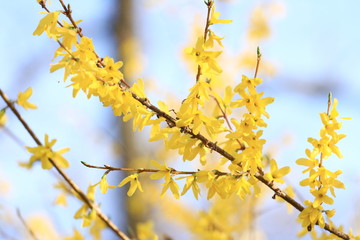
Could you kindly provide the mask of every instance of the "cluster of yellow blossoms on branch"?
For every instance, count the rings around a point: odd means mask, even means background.
[[[197,158],[204,167],[213,151],[222,155],[218,162],[223,164],[227,163],[227,171],[213,170],[180,171],[152,160],[153,169],[144,169],[114,168],[107,165],[96,167],[83,162],[85,166],[107,170],[97,184],[90,186],[86,195],[89,202],[95,202],[95,190],[98,186],[103,194],[107,193],[108,189],[117,187],[107,183],[107,174],[116,170],[135,171],[119,183],[118,188],[130,183],[127,195],[132,196],[137,190],[143,191],[139,177],[145,173],[151,173],[150,179],[163,179],[162,197],[169,189],[175,198],[179,198],[191,189],[196,200],[200,194],[199,182],[206,187],[208,200],[217,194],[224,199],[237,194],[242,200],[254,192],[256,196],[260,191],[259,182],[263,183],[273,190],[277,195],[301,211],[299,217],[303,227],[310,231],[316,225],[328,230],[324,220],[323,213],[329,218],[334,215],[335,210],[323,210],[323,204],[333,204],[334,188],[344,188],[344,184],[337,179],[340,170],[333,172],[325,168],[323,162],[333,154],[342,157],[339,148],[335,145],[346,135],[337,133],[341,126],[337,119],[339,115],[336,109],[337,98],[332,105],[330,96],[327,113],[320,113],[323,126],[320,132],[320,141],[309,137],[308,142],[313,145],[313,150],[306,149],[307,158],[300,158],[296,163],[308,167],[303,173],[309,172],[309,177],[300,182],[301,186],[309,186],[311,194],[316,198],[312,201],[306,200],[304,208],[287,194],[275,186],[273,182],[284,183],[283,177],[291,171],[289,167],[279,168],[275,160],[265,161],[263,150],[266,140],[262,138],[263,129],[267,127],[265,119],[271,117],[265,108],[275,100],[271,97],[264,97],[264,92],[258,92],[258,87],[263,81],[257,77],[257,69],[253,79],[243,75],[240,82],[234,87],[228,86],[224,90],[215,88],[215,83],[219,81],[222,69],[217,59],[222,52],[217,49],[223,47],[222,40],[210,27],[216,24],[227,24],[233,21],[219,18],[221,13],[215,11],[215,4],[213,0],[206,0],[207,18],[204,34],[198,37],[194,47],[185,48],[185,52],[194,60],[197,66],[196,81],[178,110],[172,110],[161,100],[155,107],[145,95],[143,80],[139,79],[132,87],[126,82],[120,69],[124,63],[109,57],[102,58],[97,55],[92,40],[82,34],[81,29],[76,25],[81,21],[74,21],[71,16],[70,6],[63,6],[65,11],[48,11],[43,0],[39,2],[47,11],[33,34],[40,35],[45,33],[60,44],[53,57],[59,61],[51,66],[50,71],[64,69],[64,81],[70,80],[74,98],[81,91],[89,97],[98,97],[105,107],[111,107],[115,116],[123,116],[124,121],[133,120],[133,131],[142,130],[146,125],[151,128],[149,142],[162,140],[167,150],[174,149],[181,155],[184,161],[191,161]],[[57,140],[50,140],[45,134],[45,144],[27,148],[32,155],[29,162],[21,164],[29,168],[37,161],[41,161],[43,169],[51,169],[53,160],[61,167],[68,167],[68,162],[62,155],[68,148],[53,152],[52,148]],[[97,213],[87,202],[75,214],[75,218],[83,218],[83,226],[89,226],[94,221],[98,221]],[[24,93],[20,93],[16,103],[25,108],[37,108],[27,100],[33,91],[29,89]],[[179,181],[186,181],[181,192],[179,185]],[[64,15],[70,22],[58,20]],[[258,64],[262,55],[258,51]],[[269,167],[269,172],[263,172]],[[212,114],[208,114],[210,107]],[[83,195],[77,198],[84,199]]]
[[[340,117],[336,108],[338,104],[338,100],[335,98],[332,104],[332,94],[330,93],[328,97],[328,107],[327,112],[320,113],[320,116],[323,126],[320,131],[320,139],[308,138],[308,142],[312,144],[313,148],[312,150],[308,149],[305,151],[307,158],[301,158],[296,161],[296,163],[307,167],[302,173],[309,173],[309,177],[300,182],[300,186],[309,186],[311,194],[315,197],[313,201],[307,200],[305,202],[306,208],[300,213],[299,218],[302,223],[302,226],[308,229],[312,229],[315,224],[317,224],[324,229],[325,223],[323,214],[324,212],[329,219],[335,214],[335,210],[324,210],[323,204],[331,205],[335,202],[332,197],[336,197],[335,192],[335,188],[345,188],[344,184],[336,178],[342,173],[341,169],[334,172],[329,170],[324,166],[323,161],[328,159],[331,155],[335,154],[339,158],[343,157],[337,145],[336,144],[347,135],[337,133],[337,131],[341,129],[342,124],[337,120],[340,118],[349,120],[351,118]],[[331,198],[328,194],[331,194]]]

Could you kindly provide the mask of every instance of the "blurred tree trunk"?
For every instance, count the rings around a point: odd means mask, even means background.
[[[135,5],[133,0],[118,0],[115,7],[116,11],[112,20],[114,24],[113,33],[116,43],[118,59],[124,62],[124,65],[121,69],[127,82],[131,84],[139,73],[137,70],[139,65],[137,56],[138,56],[138,42],[135,29],[136,25],[135,12]],[[144,162],[139,159],[145,155],[143,146],[138,136],[137,138],[132,130],[132,121],[127,122],[117,121],[120,125],[119,133],[119,137],[121,144],[121,149],[120,159],[121,157],[123,167],[144,167]],[[150,210],[142,194],[136,194],[129,199],[122,190],[120,198],[124,198],[123,201],[124,204],[123,209],[126,213],[126,228],[130,228],[130,231],[135,231],[136,223],[147,221]]]
[[[113,33],[116,43],[118,58],[125,63],[121,70],[124,75],[125,80],[131,85],[135,78],[134,64],[136,64],[137,59],[135,59],[137,49],[135,29],[136,22],[135,17],[134,0],[116,0],[115,5],[116,13],[112,22],[114,23]],[[120,125],[119,134],[122,144],[120,157],[122,161],[122,166],[127,167],[140,167],[138,159],[144,154],[139,153],[145,149],[139,149],[141,145],[141,139],[135,136],[132,130],[132,121],[126,122],[119,122]],[[129,199],[125,194],[125,199],[124,196],[124,192],[122,191],[119,197],[124,199],[123,202],[124,203],[123,210],[126,211],[126,228],[130,229],[130,231],[134,231],[137,223],[145,221],[146,217],[145,208],[140,195],[136,194]]]

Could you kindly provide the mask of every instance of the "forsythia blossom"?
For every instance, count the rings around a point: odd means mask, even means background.
[[[27,149],[32,155],[28,163],[20,163],[21,166],[24,166],[30,168],[35,162],[40,160],[41,161],[41,165],[43,169],[51,169],[54,165],[50,162],[50,158],[53,161],[60,167],[66,168],[69,167],[68,161],[61,155],[70,150],[69,148],[64,148],[60,150],[56,151],[53,151],[52,148],[56,142],[58,140],[54,139],[50,141],[49,142],[49,138],[47,134],[45,136],[45,143],[46,144],[35,147],[26,147]]]
[[[127,183],[130,182],[130,187],[127,193],[127,194],[129,197],[133,195],[135,193],[136,189],[139,189],[142,193],[143,191],[140,181],[138,179],[138,174],[136,173],[129,176],[122,180],[118,186],[121,187]]]
[[[303,203],[305,203],[306,207],[299,215],[298,218],[301,220],[302,224],[303,227],[309,229],[307,230],[311,230],[315,224],[317,224],[322,228],[324,228],[325,224],[324,218],[322,214],[322,211],[323,207],[321,206],[314,207],[312,202],[308,200],[307,200]]]
[[[4,127],[7,121],[7,117],[5,113],[5,110],[3,109],[1,110],[0,111],[0,128]]]
[[[38,107],[27,100],[31,97],[32,93],[32,88],[30,87],[24,92],[20,92],[18,95],[18,97],[16,103],[26,109],[35,109]]]
[[[100,183],[99,181],[99,186],[102,194],[108,193],[107,192],[110,187],[111,188],[116,188],[116,186],[110,185],[108,184],[106,175],[105,173],[102,177]]]
[[[284,167],[280,169],[278,169],[278,166],[275,160],[272,159],[270,162],[270,172],[265,174],[265,179],[269,181],[275,181],[280,183],[284,183],[284,180],[280,177],[282,177],[289,173],[290,171],[290,167]]]

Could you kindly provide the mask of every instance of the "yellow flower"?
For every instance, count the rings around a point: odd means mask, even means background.
[[[58,183],[54,185],[54,188],[59,189],[61,191],[60,193],[55,200],[55,203],[56,205],[67,206],[67,195],[71,193],[72,193],[72,191],[68,189],[67,185],[64,182],[60,181]]]
[[[205,165],[206,161],[206,157],[207,149],[202,142],[196,143],[200,140],[196,139],[191,139],[191,137],[189,137],[187,142],[184,148],[180,151],[179,151],[183,156],[183,160],[192,160],[198,155],[200,155],[200,161],[202,165]]]
[[[270,164],[270,172],[265,174],[265,179],[269,181],[275,181],[280,183],[284,183],[284,180],[280,178],[291,172],[290,171],[290,167],[287,166],[280,169],[278,169],[278,166],[275,160],[273,159],[271,159]]]
[[[28,163],[20,163],[21,166],[24,166],[29,168],[32,167],[33,163],[39,160],[41,161],[42,168],[45,169],[51,169],[53,166],[49,159],[53,160],[56,163],[61,167],[66,168],[70,165],[69,164],[67,160],[62,156],[62,154],[70,150],[69,148],[64,148],[55,152],[52,149],[57,140],[55,139],[54,139],[49,142],[49,138],[47,134],[45,136],[45,144],[40,146],[34,147],[26,147],[28,151],[28,152],[32,153],[32,155]]]
[[[317,179],[321,174],[321,172],[324,172],[323,167],[322,167],[317,170],[317,171],[313,169],[309,171],[309,178],[307,178],[301,181],[300,184],[302,186],[311,186],[309,187],[313,188],[321,186],[321,182]]]
[[[99,182],[102,195],[103,194],[107,193],[109,187],[110,188],[116,188],[116,186],[110,185],[108,184],[106,175],[103,175],[100,182]]]
[[[254,41],[255,40],[256,42],[262,39],[265,39],[269,37],[270,33],[270,28],[268,23],[269,21],[267,18],[263,8],[259,7],[256,7],[251,15],[249,30],[249,38]]]
[[[115,63],[113,58],[107,57],[105,57],[103,61],[105,65],[106,75],[104,77],[107,81],[113,83],[117,83],[123,78],[123,74],[121,73],[119,69],[123,66],[123,62],[121,61],[119,61]]]
[[[339,130],[341,128],[342,124],[337,121],[336,118],[332,118],[331,120],[331,116],[330,116],[323,112],[324,113],[320,113],[320,117],[322,122],[324,126],[323,128],[326,132],[328,134],[332,136],[335,134],[336,134],[336,130]]]
[[[190,188],[191,186],[194,195],[197,200],[200,193],[200,189],[197,183],[197,179],[196,175],[192,175],[190,176],[177,178],[177,180],[180,179],[186,178],[186,184],[184,186],[183,190],[181,194],[182,195],[186,194],[186,193]]]
[[[313,149],[315,155],[322,153],[322,157],[324,160],[328,158],[331,154],[332,152],[328,144],[330,140],[331,139],[327,136],[325,135],[319,140],[312,138],[308,138],[308,140],[307,141],[313,145],[314,149],[314,151]]]
[[[5,113],[5,111],[3,108],[0,112],[0,128],[4,127],[7,121],[7,117]]]
[[[268,118],[270,117],[268,113],[265,110],[267,105],[272,103],[275,99],[273,97],[269,97],[261,98],[263,96],[264,92],[260,93],[256,92],[255,88],[248,88],[249,92],[248,92],[244,90],[239,92],[239,94],[242,98],[233,102],[232,101],[231,107],[235,108],[245,106],[250,113],[254,115],[259,117],[263,115]]]
[[[57,24],[57,22],[60,11],[54,11],[56,12],[46,13],[45,12],[46,16],[40,20],[39,24],[36,29],[33,33],[33,35],[39,35],[39,36],[45,31],[50,39],[51,38],[57,39],[58,33],[59,35]]]
[[[96,64],[97,58],[94,52],[95,48],[93,44],[92,39],[87,37],[82,37],[79,44],[75,44],[76,48],[79,50],[73,52],[73,55],[79,59],[83,60],[79,62],[85,62],[95,61],[95,65]],[[88,66],[86,67],[92,67],[90,66],[92,65]]]
[[[315,224],[319,224],[320,227],[323,228],[325,227],[325,223],[324,218],[322,214],[322,209],[323,209],[321,205],[316,208],[313,207],[313,203],[311,201],[307,200],[303,203],[308,206],[300,213],[298,217],[301,222],[302,222],[302,226],[305,228],[312,229]]]
[[[330,218],[334,216],[336,212],[335,210],[326,210],[324,211],[328,218]]]
[[[300,165],[306,166],[309,167],[302,172],[303,173],[305,173],[319,166],[319,160],[315,158],[316,154],[316,152],[315,151],[311,151],[308,149],[306,149],[305,152],[308,158],[301,158],[296,161],[297,164]]]
[[[242,74],[242,79],[241,83],[238,84],[234,89],[234,91],[240,94],[242,92],[247,88],[250,89],[255,89],[256,86],[262,83],[263,80],[260,78],[248,78],[247,76],[243,75]]]
[[[88,204],[84,203],[78,210],[74,215],[74,218],[77,219],[83,219],[82,226],[82,227],[86,227],[88,226],[97,218],[96,211],[88,206]],[[93,185],[90,185],[87,190],[87,195],[86,193],[87,198],[93,202],[95,199],[95,194],[96,186],[97,184]],[[77,198],[81,199],[80,196],[77,196]]]
[[[161,184],[163,185],[162,193],[161,191],[161,197],[163,197],[168,189],[170,188],[171,191],[176,199],[178,199],[180,198],[179,189],[180,189],[178,185],[173,179],[170,174],[171,173],[169,173],[165,175],[165,183]]]
[[[232,20],[223,19],[219,19],[220,15],[220,12],[215,12],[215,4],[214,4],[211,10],[211,17],[209,21],[209,25],[211,25],[220,23],[224,24],[233,22],[232,21]]]
[[[138,174],[136,173],[129,176],[122,180],[118,186],[121,187],[127,183],[130,182],[130,187],[127,193],[127,194],[129,197],[133,195],[135,192],[137,188],[142,192],[143,192],[143,190],[140,181],[138,179]]]
[[[252,186],[247,179],[244,178],[246,177],[242,177],[236,181],[235,190],[236,188],[236,195],[238,195],[243,201],[247,195],[251,194],[251,190],[250,187]]]
[[[18,97],[16,103],[26,109],[35,109],[38,107],[27,100],[31,97],[32,93],[32,88],[30,87],[24,92],[20,92],[18,95]]]
[[[148,221],[143,223],[138,223],[136,227],[137,238],[140,240],[158,240],[159,238],[154,232],[153,227],[154,229],[154,225],[152,221]]]
[[[76,42],[77,40],[77,32],[73,25],[63,20],[62,23],[63,27],[57,29],[62,38],[62,44],[66,49],[71,50]],[[60,46],[58,50],[55,53],[54,59],[60,51],[61,52],[65,51],[65,49],[64,48]],[[83,20],[79,20],[75,22],[77,24],[81,22]]]
[[[214,45],[215,40],[222,48],[223,46],[223,45],[221,41],[223,38],[220,37],[216,35],[213,31],[209,30],[208,34],[208,38],[204,44],[204,48],[212,48]]]
[[[151,160],[151,164],[159,169],[160,171],[157,172],[150,175],[150,178],[154,180],[163,178],[164,177],[168,174],[170,174],[171,168],[167,167],[166,164],[163,165],[153,160]]]
[[[73,236],[63,238],[65,239],[63,240],[85,240],[84,236],[77,230],[75,228],[74,231]]]
[[[176,199],[179,199],[180,197],[178,184],[174,181],[171,175],[171,172],[173,169],[166,166],[165,164],[163,165],[153,160],[152,159],[151,164],[157,167],[157,168],[161,170],[157,172],[150,175],[150,178],[155,180],[158,179],[164,178],[165,179],[165,183],[161,184],[163,185],[162,193],[161,191],[161,197],[163,197],[168,189],[170,188],[171,192],[172,192]]]
[[[326,195],[328,189],[325,187],[323,187],[318,190],[316,189],[311,189],[310,191],[313,196],[315,196],[314,203],[313,201],[313,206],[314,208],[318,208],[322,203],[331,204],[335,203],[334,202],[334,200],[330,197]]]
[[[221,51],[205,51],[204,48],[204,39],[203,37],[199,37],[196,43],[195,48],[186,48],[185,51],[186,53],[191,55],[195,57],[196,61],[197,64],[201,66],[203,76],[204,74],[206,75],[211,74],[212,70],[213,71],[218,74],[222,72],[222,70],[218,64],[215,59],[216,58],[223,52]]]
[[[321,180],[323,183],[323,185],[328,187],[333,197],[336,197],[335,190],[334,188],[340,188],[345,189],[345,187],[344,183],[336,179],[342,172],[341,170],[338,170],[334,172],[332,172],[328,170],[327,173],[327,177],[322,177]]]

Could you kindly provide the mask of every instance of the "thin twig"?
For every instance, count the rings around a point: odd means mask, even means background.
[[[72,13],[70,6],[70,4],[68,4],[67,8],[66,6],[62,0],[59,0],[59,1],[61,4],[64,10],[65,15],[66,15],[76,30],[80,37],[84,37],[83,36],[81,28],[79,28],[73,18],[71,13]]]
[[[261,48],[257,47],[257,60],[254,76],[255,79],[257,76],[260,63],[262,54],[261,55],[260,49]]]
[[[206,23],[204,31],[204,37],[203,35],[204,40],[204,44],[206,42],[209,29],[210,23],[210,18],[211,10],[213,6],[213,0],[210,0],[207,2],[204,3],[207,5],[207,12]],[[196,77],[196,81],[197,83],[200,79],[201,73],[201,67],[199,64],[198,67]]]
[[[134,171],[139,173],[144,172],[154,172],[165,171],[163,170],[157,169],[139,168],[120,168],[109,166],[110,165],[98,166],[92,165],[82,161],[80,162],[85,166],[89,168],[101,169],[111,171]],[[173,175],[184,174],[195,174],[198,172],[196,171],[180,171],[170,168],[171,169],[170,171]]]
[[[25,220],[22,216],[20,211],[18,208],[16,209],[17,215],[18,217],[24,226],[25,228],[33,239],[36,240],[40,239],[38,238],[37,237],[33,231],[28,225]]]
[[[120,231],[116,225],[105,215],[102,212],[96,204],[92,202],[80,188],[76,184],[61,168],[53,159],[49,158],[50,163],[53,165],[56,170],[63,178],[76,193],[81,199],[85,204],[87,204],[89,208],[94,210],[99,218],[102,219],[105,224],[119,237],[124,240],[131,240],[124,233]],[[35,134],[16,109],[13,105],[11,101],[7,98],[0,88],[0,95],[5,102],[15,115],[36,143],[37,145],[42,146],[42,144]]]
[[[225,120],[228,126],[230,131],[233,132],[233,129],[231,124],[229,120],[225,110],[222,109],[224,108],[222,108],[220,103],[216,97],[212,96],[212,97],[215,101],[217,105],[222,113],[222,116]],[[245,149],[246,148],[244,144],[239,141],[241,140],[237,139],[236,140],[240,146],[239,150],[241,150],[241,151]],[[212,90],[211,87],[210,89]]]
[[[145,172],[152,173],[161,171],[165,171],[160,169],[139,168],[121,168],[109,166],[110,165],[97,166],[89,164],[83,161],[80,162],[86,167],[91,168],[98,169],[107,170],[107,173],[111,171],[132,171],[140,173]],[[218,176],[223,176],[225,175],[237,177],[242,176],[249,173],[245,172],[240,172],[236,174],[225,172],[224,172],[217,170],[213,170],[214,174]],[[195,171],[180,171],[172,168],[168,168],[171,170],[169,170],[172,175],[178,175],[182,174],[187,175],[192,175],[197,173],[201,170]]]
[[[330,110],[332,102],[332,95],[330,91],[328,95],[327,106],[327,111],[326,113],[329,118],[330,116]],[[319,168],[321,168],[323,163],[323,154],[321,151],[320,156]],[[319,181],[321,182],[320,175],[319,177]]]
[[[71,59],[77,62],[79,61],[79,59],[75,57],[74,56],[71,52],[71,51],[66,48],[60,41],[61,40],[56,40],[61,47],[71,56]]]

